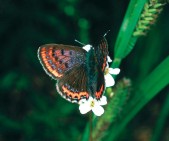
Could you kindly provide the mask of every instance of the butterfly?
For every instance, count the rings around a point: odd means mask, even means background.
[[[108,47],[107,41],[104,35],[98,46],[94,47],[90,45],[87,45],[83,47],[74,46],[61,44],[46,44],[39,47],[38,52],[38,57],[43,68],[48,75],[54,79],[57,80],[56,88],[59,94],[64,98],[69,101],[73,103],[77,103],[81,100],[85,99],[87,100],[90,96],[98,100],[102,97],[103,94],[105,89],[105,85],[104,72],[107,65]]]

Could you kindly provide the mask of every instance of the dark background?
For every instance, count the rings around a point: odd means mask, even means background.
[[[113,59],[113,49],[118,32],[127,8],[129,1],[115,0],[109,0],[105,1],[97,0],[25,0],[0,0],[0,62],[0,141],[65,141],[67,140],[72,141],[79,140],[83,132],[88,119],[87,115],[81,115],[76,104],[69,103],[60,97],[57,93],[55,86],[56,82],[46,75],[37,57],[37,51],[39,46],[48,43],[59,43],[81,46],[73,40],[76,39],[86,44],[97,45],[100,39],[106,31],[111,30],[107,36],[110,55]],[[124,59],[120,67],[122,71],[119,78],[128,77],[133,81],[134,86],[144,79],[169,53],[169,6],[166,5],[158,20],[146,37],[140,38],[131,54]],[[149,141],[155,123],[158,118],[161,106],[167,94],[169,94],[169,88],[167,87],[156,97],[135,117],[124,131],[118,141]],[[161,136],[162,140],[169,141],[169,123],[167,120]]]

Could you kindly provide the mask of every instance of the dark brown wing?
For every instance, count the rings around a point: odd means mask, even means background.
[[[62,97],[69,101],[73,103],[77,103],[82,99],[87,99],[89,98],[89,94],[87,86],[88,80],[87,71],[86,73],[86,68],[85,64],[82,64],[79,66],[74,67],[71,71],[67,72],[62,78],[63,79],[58,80],[58,83],[56,85],[57,90]]]
[[[83,49],[82,48],[68,45],[56,44],[45,44],[47,45],[40,46],[38,52],[38,57],[43,67],[47,74],[53,78],[54,79],[58,79],[62,77],[63,77],[64,74],[73,68],[77,66],[79,66],[84,63],[85,63],[85,57],[86,51]]]
[[[108,46],[107,41],[105,37],[103,37],[100,43],[96,48],[95,46],[95,51],[97,58],[98,63],[102,71],[104,72],[105,69],[107,64],[108,49]]]

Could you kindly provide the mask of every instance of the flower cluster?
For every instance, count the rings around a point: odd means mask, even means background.
[[[79,109],[81,114],[85,114],[91,110],[92,110],[95,115],[100,116],[104,113],[104,111],[103,107],[100,106],[108,104],[107,103],[107,98],[104,96],[103,95],[99,101],[96,101],[98,100],[91,98],[93,97],[88,97],[90,98],[86,101],[82,100],[78,103],[80,104]]]
[[[90,96],[88,100],[84,100],[84,99],[79,102],[79,109],[81,114],[85,114],[91,110],[92,110],[93,113],[97,116],[101,116],[104,112],[104,110],[102,106],[107,104],[107,100],[106,96],[103,96],[99,99],[101,100],[96,100],[95,98],[91,97]],[[109,68],[109,66],[107,62],[107,67],[105,69],[104,75],[105,79],[105,83],[106,87],[110,87],[114,85],[115,83],[115,82],[112,76],[110,75],[116,75],[120,73],[120,69],[118,68]],[[112,61],[108,55],[107,58],[108,62],[112,62]]]

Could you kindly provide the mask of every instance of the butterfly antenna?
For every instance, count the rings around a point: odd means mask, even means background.
[[[103,37],[105,37],[108,33],[109,32],[111,31],[109,29],[104,35]]]
[[[85,44],[75,39],[75,43],[76,42],[84,46],[85,46]]]

